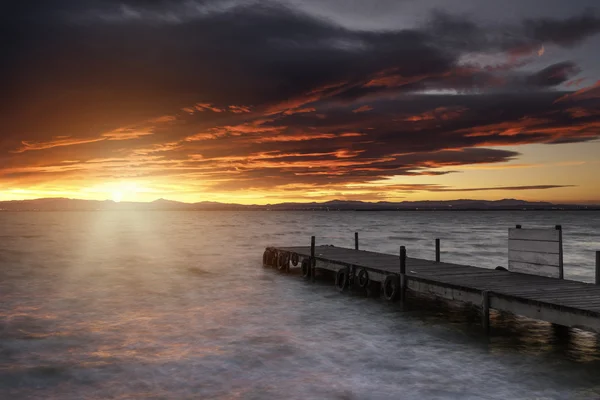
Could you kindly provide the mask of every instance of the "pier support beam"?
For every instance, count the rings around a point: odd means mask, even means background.
[[[435,260],[436,262],[440,262],[440,240],[441,239],[437,238],[435,240]]]
[[[359,250],[359,245],[358,232],[355,232],[354,236],[355,238],[355,250]]]
[[[310,260],[311,278],[311,282],[315,282],[316,261],[315,256],[315,236],[311,236],[311,255]]]
[[[552,323],[552,328],[554,339],[557,343],[568,343],[570,339],[570,328],[567,326]]]
[[[489,335],[490,331],[490,304],[489,291],[482,291],[481,313],[481,319],[483,330],[486,335]]]

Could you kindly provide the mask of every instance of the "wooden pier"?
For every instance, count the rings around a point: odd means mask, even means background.
[[[394,255],[358,250],[358,234],[355,234],[355,248],[345,248],[329,246],[315,246],[315,236],[311,241],[311,246],[289,247],[270,247],[266,249],[263,258],[263,266],[277,268],[282,271],[289,271],[291,267],[301,268],[303,278],[314,280],[316,275],[335,276],[335,286],[342,292],[353,286],[381,295],[388,301],[404,301],[407,291],[417,295],[427,295],[448,300],[473,304],[481,308],[482,324],[486,332],[490,330],[489,310],[493,309],[560,325],[600,333],[600,285],[562,279],[562,231],[556,226],[557,233],[553,234],[546,230],[521,230],[519,225],[509,232],[509,269],[502,268],[490,269],[444,262],[440,261],[440,242],[436,239],[436,261],[408,257],[406,247],[400,246],[398,255]],[[600,253],[596,254],[598,264],[600,262]],[[528,246],[535,251],[530,252]],[[600,265],[596,269],[600,273]]]

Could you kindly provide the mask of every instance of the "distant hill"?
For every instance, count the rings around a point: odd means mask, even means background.
[[[109,200],[101,201],[58,198],[41,199],[0,202],[0,211],[79,211],[112,210],[172,210],[177,211],[210,210],[307,210],[344,211],[348,210],[365,211],[402,210],[562,210],[600,210],[600,205],[555,204],[547,202],[531,202],[514,199],[507,199],[491,201],[466,199],[442,201],[371,202],[336,200],[324,202],[298,203],[285,203],[261,205],[246,205],[212,202],[186,203],[162,199],[151,202],[116,202]]]

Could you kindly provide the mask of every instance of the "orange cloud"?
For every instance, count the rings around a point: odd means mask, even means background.
[[[438,107],[436,109],[419,114],[407,117],[403,121],[414,122],[427,121],[438,120],[443,121],[447,121],[459,118],[468,109],[463,107]]]
[[[108,140],[127,140],[136,139],[145,136],[151,135],[154,133],[149,130],[144,131],[133,128],[120,128],[109,132],[102,134],[102,138],[106,138]]]
[[[170,115],[167,115],[148,120],[149,123],[166,123],[175,121],[177,118],[177,117]]]
[[[278,142],[293,142],[314,140],[325,139],[331,139],[336,137],[336,134],[326,133],[318,133],[316,134],[281,134],[273,136],[264,136],[256,138],[253,142],[257,143]]]
[[[42,150],[56,147],[69,146],[90,143],[101,141],[106,139],[104,138],[91,138],[87,139],[65,138],[59,138],[61,139],[44,142],[38,142],[22,141],[22,146],[19,148],[13,151],[13,153],[22,153],[27,151],[38,150]]]
[[[234,113],[240,114],[241,113],[250,113],[251,111],[249,107],[245,106],[230,105],[229,108],[230,111]]]
[[[582,100],[596,98],[600,98],[600,80],[595,83],[595,84],[585,88],[579,90],[573,93],[568,94],[559,98],[554,102],[556,103],[567,100]]]
[[[309,113],[317,111],[315,110],[317,109],[310,107],[306,107],[308,108],[304,108],[290,109],[283,112],[283,115],[290,115],[304,113]]]
[[[364,105],[360,107],[353,110],[352,112],[355,113],[367,112],[373,110],[373,107],[372,107],[368,105]]]
[[[349,83],[344,81],[329,84],[318,87],[298,96],[282,101],[271,106],[266,109],[265,114],[268,116],[281,113],[292,110],[299,109],[303,106],[334,95],[340,93],[346,86]]]
[[[194,107],[196,110],[202,112],[208,110],[212,111],[216,113],[220,113],[226,110],[224,110],[214,106],[210,103],[196,103]]]

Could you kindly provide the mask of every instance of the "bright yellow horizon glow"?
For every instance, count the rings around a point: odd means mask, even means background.
[[[537,144],[498,148],[518,151],[521,155],[515,160],[503,163],[476,164],[429,168],[431,172],[457,171],[444,175],[433,175],[399,176],[362,183],[347,183],[341,182],[323,185],[299,184],[291,183],[274,187],[236,188],[225,190],[210,187],[216,183],[223,182],[201,173],[189,175],[174,173],[161,176],[153,176],[105,181],[89,172],[81,176],[75,174],[61,180],[37,181],[32,182],[22,181],[16,185],[0,184],[0,201],[60,197],[93,200],[112,200],[118,202],[151,202],[160,198],[189,203],[209,201],[244,204],[272,204],[286,202],[319,202],[337,199],[343,200],[384,201],[452,200],[456,199],[495,200],[506,198],[515,198],[530,201],[546,201],[558,203],[600,203],[600,183],[596,171],[600,170],[600,141],[584,143],[564,144],[552,146]],[[531,186],[537,185],[571,185],[567,187],[547,189],[514,190],[492,189],[496,187]],[[416,185],[437,185],[454,191],[440,191],[421,189]],[[466,190],[474,188],[491,188],[490,190],[476,191]],[[236,183],[234,174],[229,182]]]

